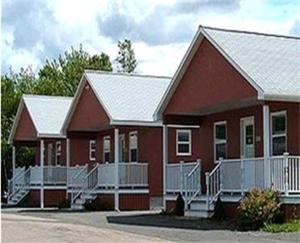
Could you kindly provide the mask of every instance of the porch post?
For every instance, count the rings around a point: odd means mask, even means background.
[[[114,154],[115,172],[115,187],[114,200],[115,210],[118,211],[119,211],[119,129],[115,128],[114,131]]]
[[[40,197],[40,206],[42,210],[44,207],[44,141],[42,138],[40,141],[40,170],[41,180]]]
[[[166,209],[166,185],[167,181],[166,174],[166,168],[168,161],[168,129],[167,125],[163,125],[163,207],[165,211]]]
[[[66,183],[68,189],[69,181],[69,176],[70,160],[70,139],[67,138],[66,141],[66,159],[67,175],[67,181]],[[68,193],[66,189],[66,198],[68,198]]]
[[[269,106],[267,105],[263,105],[263,145],[264,165],[264,184],[266,188],[269,188],[271,186],[270,173],[270,115]]]
[[[12,188],[14,192],[15,185],[14,178],[16,171],[16,155],[15,146],[12,146],[12,174],[13,172],[12,179],[13,179],[12,182]]]

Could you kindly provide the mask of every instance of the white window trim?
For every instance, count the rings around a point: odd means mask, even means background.
[[[214,122],[213,134],[214,146],[213,144],[214,148],[214,162],[217,163],[218,163],[219,158],[216,158],[216,146],[217,144],[221,144],[225,143],[226,145],[226,150],[225,152],[227,157],[227,138],[228,140],[227,133],[227,121],[217,121],[219,122]],[[218,125],[225,125],[225,139],[217,141],[216,140],[216,126]]]
[[[61,148],[62,150],[61,145],[61,141],[56,141],[55,146],[55,163],[57,166],[58,162],[58,156],[61,157]],[[57,149],[59,146],[60,150]]]
[[[133,132],[129,132],[129,162],[132,162],[133,163],[138,161],[138,132],[136,131],[131,131]],[[136,148],[134,148],[132,147],[130,137],[131,139],[131,135],[136,135],[137,137],[137,141]],[[136,149],[136,156],[137,160],[136,161],[132,161],[131,156],[131,149]]]
[[[89,143],[89,157],[90,161],[95,161],[96,159],[96,140],[90,140]],[[92,153],[94,152],[95,153],[95,157],[92,157]],[[94,147],[92,150],[92,146],[94,143]]]
[[[110,157],[111,149],[111,140],[110,136],[104,136],[103,139],[103,163],[108,162],[110,161],[105,161],[105,153],[109,153],[109,157]],[[104,144],[105,140],[109,140],[109,151],[105,151],[105,147]]]
[[[176,155],[179,156],[191,156],[192,147],[191,130],[189,129],[177,129],[176,132]],[[187,153],[182,153],[178,151],[179,144],[188,144],[189,146],[189,152]],[[188,133],[189,141],[180,141],[178,140],[179,136],[179,133]]]
[[[271,116],[270,123],[270,141],[271,139],[270,145],[271,155],[273,155],[273,138],[281,137],[285,137],[285,147],[287,151],[288,130],[287,132],[287,127],[288,129],[287,121],[288,123],[287,116],[287,111],[285,110],[281,110],[283,111],[279,111],[270,113],[270,118]],[[285,117],[285,133],[279,134],[273,134],[273,117],[280,116],[280,115],[284,115]]]

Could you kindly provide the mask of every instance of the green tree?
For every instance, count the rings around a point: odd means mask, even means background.
[[[117,64],[117,68],[118,72],[122,72],[129,73],[134,72],[135,69],[137,65],[137,61],[135,57],[135,53],[130,40],[126,39],[123,42],[119,41],[118,44],[119,51],[118,52],[118,57],[116,58]]]
[[[85,69],[89,69],[107,71],[112,71],[112,65],[109,56],[102,52],[100,55],[91,55],[83,49],[81,44],[78,50],[71,47],[71,52],[65,52],[64,55],[60,55],[58,58],[51,61],[47,60],[45,65],[40,69],[39,73],[39,84],[36,91],[40,94],[50,95],[54,95],[73,96],[75,93],[79,82]]]

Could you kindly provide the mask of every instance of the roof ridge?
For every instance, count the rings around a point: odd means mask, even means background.
[[[199,28],[210,29],[219,31],[230,32],[239,33],[250,34],[263,36],[272,37],[278,37],[291,39],[295,39],[300,40],[300,36],[292,36],[286,35],[274,34],[261,32],[251,31],[240,30],[228,29],[215,27],[199,25]]]
[[[127,73],[115,72],[103,71],[99,70],[85,69],[84,72],[87,73],[92,73],[105,74],[109,75],[124,76],[141,77],[157,78],[164,79],[171,79],[173,78],[169,76],[157,75],[140,74],[134,73]]]
[[[69,100],[73,99],[73,97],[67,96],[60,96],[48,95],[44,95],[28,94],[23,94],[22,97],[24,98],[28,97],[29,98],[41,98],[56,99],[64,99]]]

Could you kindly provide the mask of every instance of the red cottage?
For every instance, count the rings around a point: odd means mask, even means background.
[[[291,212],[293,208],[299,213],[300,173],[300,45],[300,38],[211,28],[207,27],[200,27],[171,82],[167,92],[156,113],[158,119],[163,119],[164,129],[164,199],[167,209],[174,204],[175,197],[174,193],[180,191],[184,196],[186,203],[186,214],[208,217],[212,215],[215,201],[219,196],[226,204],[227,213],[231,213],[243,195],[250,189],[254,187],[272,187],[282,192],[282,200],[287,210]],[[168,124],[188,125],[197,126],[197,129],[177,129],[176,133],[168,130]],[[195,163],[179,163],[193,160],[200,159]]]
[[[8,185],[9,193],[8,204],[17,204],[23,202],[31,206],[37,206],[41,203],[41,207],[48,206],[57,206],[58,203],[66,199],[67,181],[66,152],[66,137],[61,134],[61,129],[69,108],[71,104],[72,98],[51,96],[23,95],[20,102],[9,140],[13,147],[13,176]],[[35,151],[35,161],[31,161],[33,166],[27,168],[23,167],[16,167],[16,149],[22,146],[33,147]]]

